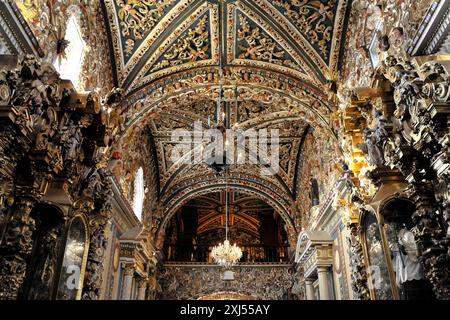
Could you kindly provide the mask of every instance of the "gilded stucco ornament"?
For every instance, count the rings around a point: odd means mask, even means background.
[[[424,5],[411,1],[354,1],[349,30],[358,30],[348,36],[346,66],[343,74],[335,74],[340,48],[338,36],[346,6],[335,1],[275,1],[255,0],[263,15],[243,0],[224,5],[228,65],[224,69],[223,103],[229,105],[232,123],[240,128],[279,129],[282,133],[280,172],[276,177],[260,178],[257,165],[231,171],[230,183],[274,207],[285,219],[290,243],[302,228],[308,228],[321,212],[314,202],[326,198],[342,170],[336,168],[344,160],[348,192],[344,198],[335,200],[336,208],[344,208],[344,221],[351,233],[349,244],[355,294],[363,300],[368,297],[359,221],[354,218],[377,191],[373,175],[381,168],[399,169],[413,186],[409,195],[420,205],[414,216],[415,234],[423,248],[427,275],[440,297],[448,296],[445,271],[449,224],[448,173],[449,137],[444,109],[449,100],[448,75],[444,66],[437,63],[418,64],[408,60],[405,50]],[[53,176],[59,175],[67,180],[65,190],[77,204],[73,211],[89,216],[91,246],[83,295],[83,299],[97,299],[100,295],[102,267],[108,236],[105,231],[110,213],[110,169],[114,173],[127,200],[133,202],[135,176],[138,168],[143,166],[146,195],[144,217],[153,241],[161,245],[164,240],[164,229],[174,213],[187,201],[208,192],[220,190],[222,180],[210,173],[204,165],[190,167],[169,159],[174,146],[167,138],[173,129],[189,129],[196,119],[209,128],[215,109],[215,100],[219,94],[217,66],[218,56],[218,7],[215,2],[198,2],[198,6],[190,6],[193,1],[105,1],[105,9],[110,26],[116,78],[123,88],[115,101],[99,101],[95,94],[76,105],[74,92],[60,91],[52,84],[52,73],[43,72],[23,90],[19,79],[2,74],[0,81],[0,106],[14,105],[14,127],[25,136],[33,131],[33,141],[4,139],[0,151],[16,157],[21,152],[32,153],[33,172],[40,180],[39,188],[22,188],[38,199]],[[79,21],[88,44],[88,57],[83,66],[84,85],[100,93],[108,92],[112,85],[106,39],[99,6],[86,7],[85,3],[68,1],[80,9]],[[28,255],[34,222],[29,216],[33,203],[10,201],[15,172],[2,162],[1,179],[5,186],[0,193],[2,206],[16,206],[17,225],[7,233],[8,245],[23,245],[18,254]],[[54,62],[55,43],[65,38],[46,31],[46,17],[62,22],[72,11],[65,5],[27,7],[25,1],[19,6],[45,50],[47,61]],[[297,287],[287,289],[288,276],[280,286],[277,276],[270,275],[276,278],[273,298],[300,291]],[[168,296],[184,295],[176,278],[162,284]],[[381,42],[374,56],[381,60],[378,70],[371,64],[369,46],[373,36]],[[65,118],[61,119],[58,106],[64,96],[75,106],[62,110]],[[310,180],[317,177],[318,190],[308,195]],[[31,60],[23,72],[35,75],[36,67]],[[43,168],[39,152],[46,152],[50,159]],[[377,91],[389,81],[394,91]],[[12,282],[11,288],[17,288],[21,281],[19,277]],[[88,128],[100,137],[84,136]],[[437,205],[424,201],[429,196],[436,199]],[[153,294],[162,291],[153,283]],[[71,112],[80,112],[83,116],[72,117]],[[10,268],[11,259],[1,267]],[[372,86],[373,92],[360,86]]]
[[[332,34],[333,24],[335,17],[335,13],[337,2],[336,0],[328,1],[284,1],[274,0],[270,1],[285,14],[306,37],[309,42],[314,46],[317,47],[321,55],[326,58],[329,54],[329,46],[332,39]]]
[[[195,27],[188,29],[186,35],[179,38],[175,44],[170,47],[164,55],[164,59],[155,64],[149,72],[154,72],[159,70],[165,68],[204,59],[209,59],[211,55],[210,42],[210,38],[208,24],[209,20],[207,14],[200,19]]]
[[[393,75],[395,70],[395,78],[390,79],[394,88],[396,109],[394,113],[393,121],[398,123],[397,135],[390,137],[390,144],[386,145],[385,152],[389,154],[390,165],[399,169],[410,183],[409,195],[417,203],[417,209],[412,218],[415,224],[413,231],[417,242],[422,249],[425,274],[432,284],[437,298],[448,299],[449,295],[448,274],[444,271],[448,265],[448,248],[449,244],[447,239],[448,221],[446,214],[441,216],[437,214],[441,210],[445,212],[448,206],[446,197],[448,161],[446,151],[446,138],[448,134],[447,117],[443,111],[448,102],[448,83],[449,75],[447,70],[440,62],[430,61],[421,64],[418,60],[404,61],[390,57],[387,61],[387,67],[386,72]],[[430,198],[434,193],[437,203]],[[396,146],[395,150],[392,145]]]
[[[0,271],[1,282],[0,295],[2,299],[10,299],[17,298],[21,286],[24,280],[26,269],[26,260],[32,252],[33,240],[32,236],[35,229],[35,219],[30,215],[35,204],[40,201],[46,192],[53,178],[61,172],[63,163],[61,149],[57,137],[57,124],[60,118],[55,110],[63,106],[62,95],[55,72],[47,63],[42,63],[32,56],[26,56],[17,61],[17,66],[11,65],[11,69],[3,69],[0,74],[0,85],[9,87],[10,96],[7,102],[1,105],[2,113],[2,128],[1,141],[4,166],[1,173],[2,180],[15,181],[13,190],[7,191],[8,197],[15,197],[3,203],[11,213],[8,223],[4,227],[2,236],[4,240],[0,247],[1,254]],[[28,170],[16,170],[17,164],[21,161],[28,163]],[[5,215],[3,209],[0,214]]]
[[[193,121],[200,121],[206,126],[213,121],[214,109],[216,104],[214,100],[218,93],[216,72],[207,70],[200,72],[184,73],[172,79],[142,90],[128,99],[128,109],[123,113],[125,128],[121,152],[131,168],[117,171],[126,195],[131,196],[133,177],[141,156],[130,148],[138,141],[143,142],[144,132],[153,138],[156,147],[157,165],[161,197],[161,205],[171,209],[171,203],[183,203],[188,200],[183,198],[183,194],[200,186],[214,188],[217,182],[213,178],[205,175],[206,166],[197,165],[192,167],[172,162],[170,155],[173,145],[169,141],[171,130],[184,128],[191,129]],[[285,185],[281,184],[279,179],[270,176],[265,179],[257,179],[259,166],[246,166],[246,173],[237,171],[232,174],[243,180],[239,184],[245,187],[255,185],[258,190],[267,190],[267,182],[276,189],[278,194],[282,194],[288,209],[291,202],[288,189],[293,188],[296,162],[300,141],[306,126],[303,118],[318,128],[322,123],[316,123],[314,113],[328,114],[329,110],[314,91],[298,90],[294,83],[278,76],[263,73],[253,74],[242,68],[225,69],[224,99],[230,103],[232,120],[235,126],[242,129],[255,128],[279,129],[282,136],[295,137],[294,143],[282,143],[282,165],[279,174]],[[335,142],[325,128],[317,131],[319,141],[323,141],[326,152],[334,152]],[[333,164],[330,158],[324,161],[331,169],[323,172],[325,174],[332,171]],[[290,119],[288,125],[283,126],[278,121],[283,118]],[[296,229],[293,225],[289,227],[289,234],[294,234]],[[324,193],[331,179],[325,180]],[[187,185],[193,186],[178,194]],[[180,103],[184,105],[184,109],[176,108]],[[173,198],[170,203],[163,203],[167,199]],[[250,87],[247,83],[254,83],[255,87]],[[141,129],[148,126],[149,132]],[[272,191],[267,191],[269,195],[276,194]],[[161,218],[168,219],[164,213]],[[306,107],[307,103],[311,103],[311,107]],[[291,117],[299,117],[295,121]],[[323,116],[323,123],[327,117]]]
[[[116,128],[108,124],[105,108],[114,107],[114,92],[106,98],[102,106],[96,93],[77,93],[69,81],[60,80],[57,74],[49,64],[34,57],[28,56],[19,59],[17,66],[12,65],[0,72],[0,85],[9,87],[10,95],[2,105],[2,123],[1,144],[3,152],[7,152],[9,156],[3,156],[5,166],[1,173],[3,179],[16,181],[14,187],[13,201],[8,200],[3,202],[12,214],[1,238],[8,240],[1,243],[0,275],[3,286],[0,290],[2,299],[18,298],[26,273],[26,262],[34,248],[33,236],[36,226],[40,224],[40,215],[32,216],[32,212],[57,179],[62,186],[62,194],[75,205],[69,209],[68,217],[83,215],[90,226],[90,243],[85,281],[84,296],[98,300],[104,254],[100,250],[106,248],[105,228],[109,218],[111,188],[109,174],[104,163],[109,156],[103,152],[110,141],[110,135]],[[48,297],[48,290],[51,285],[55,255],[56,239],[61,230],[57,228],[44,233],[45,245],[38,249],[49,258],[48,268],[37,269],[36,272],[43,272],[40,284],[42,290],[36,287],[29,293],[36,297]],[[17,168],[18,163],[26,164],[27,170]]]
[[[282,47],[281,47],[257,26],[251,27],[247,18],[243,15],[239,13],[238,18],[240,27],[237,31],[237,46],[241,52],[238,57],[240,59],[247,59],[263,61],[274,64],[286,66],[303,72],[303,69],[293,61],[285,58],[286,53]]]
[[[330,2],[318,1],[311,3],[303,2],[258,0],[255,4],[260,6],[265,15],[255,10],[244,1],[239,1],[222,4],[224,17],[227,21],[224,38],[227,43],[226,59],[229,64],[245,65],[285,72],[316,84],[323,82],[330,69],[337,70],[342,33],[344,27],[345,13],[348,3],[335,1]],[[173,1],[156,1],[132,2],[105,0],[108,23],[111,28],[111,34],[117,78],[126,90],[140,88],[148,84],[157,77],[170,75],[191,68],[218,64],[219,22],[219,4],[203,1],[197,6],[192,6],[193,0]],[[243,41],[236,29],[248,29],[238,26],[243,15],[253,30],[259,29],[260,43]],[[188,45],[190,49],[177,58],[177,51]],[[194,32],[199,23],[203,26],[201,32]],[[294,41],[287,38],[285,34],[291,34]],[[271,51],[272,56],[261,59]],[[206,25],[202,20],[209,16]],[[240,48],[244,45],[246,54]],[[169,34],[164,31],[169,30],[174,31]]]
[[[363,88],[357,86],[370,84],[351,80],[351,74],[340,90],[340,112],[343,117],[343,129],[341,135],[349,137],[344,141],[350,147],[344,148],[348,165],[358,179],[351,178],[357,188],[363,181],[360,175],[364,167],[370,168],[368,178],[376,180],[379,172],[388,166],[392,172],[399,170],[411,185],[408,192],[410,199],[416,203],[417,210],[412,217],[415,226],[413,230],[416,240],[423,250],[423,261],[427,277],[433,285],[436,295],[441,298],[448,297],[448,285],[445,280],[447,274],[440,270],[447,262],[446,256],[448,249],[445,235],[447,230],[447,220],[436,215],[437,210],[445,210],[446,166],[445,153],[441,151],[445,146],[445,137],[448,132],[446,118],[442,113],[441,107],[448,102],[448,73],[443,65],[433,61],[425,62],[419,59],[412,59],[407,56],[405,49],[412,37],[410,26],[416,23],[415,19],[407,18],[409,13],[419,9],[411,4],[405,11],[404,4],[387,3],[392,12],[386,15],[377,15],[378,10],[385,10],[385,7],[375,7],[363,8],[356,2],[353,10],[362,10],[375,15],[374,19],[382,23],[379,36],[386,34],[390,36],[380,38],[381,44],[377,53],[380,63],[371,78],[366,75],[360,79],[371,80],[370,87]],[[356,166],[350,160],[362,157],[353,146],[358,146],[367,156],[366,160],[371,166]],[[442,209],[437,209],[437,204],[431,200],[434,192]],[[361,193],[360,199],[367,203],[369,199]],[[348,64],[356,56],[347,56]],[[363,66],[356,69],[356,75],[362,71]],[[370,15],[366,15],[366,24],[371,19]],[[358,133],[358,129],[365,134]]]
[[[134,47],[134,41],[143,39],[147,32],[156,26],[159,21],[165,14],[167,9],[175,3],[175,0],[161,1],[126,1],[120,0],[115,4],[118,8],[117,12],[120,22],[121,31],[126,40],[127,41],[131,40]],[[128,51],[132,52],[134,48],[132,48]]]
[[[417,1],[411,0],[398,2],[394,0],[377,0],[369,1],[359,0],[352,3],[352,10],[349,22],[350,26],[347,38],[347,47],[353,49],[348,49],[346,53],[346,68],[343,79],[348,87],[352,88],[360,86],[369,86],[373,76],[376,66],[372,65],[371,59],[375,56],[381,55],[381,60],[390,55],[401,56],[405,56],[407,48],[411,42],[426,11],[429,7],[432,1]],[[377,47],[370,48],[373,39],[380,39],[384,37],[388,39],[388,48]]]
[[[298,290],[296,286],[297,279],[296,274],[292,267],[288,266],[275,266],[268,268],[263,266],[243,267],[234,269],[234,280],[227,282],[222,281],[222,269],[214,266],[204,266],[200,265],[196,267],[168,264],[163,266],[158,274],[158,281],[161,285],[162,290],[160,299],[180,299],[193,300],[214,292],[229,291],[241,293],[248,295],[256,299],[268,300],[285,299],[297,299]],[[189,282],[190,286],[182,285]],[[254,279],[258,279],[257,283]]]

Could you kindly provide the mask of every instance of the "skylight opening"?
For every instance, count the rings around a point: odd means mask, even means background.
[[[81,31],[76,18],[74,14],[69,18],[66,29],[65,40],[69,42],[65,51],[65,57],[59,58],[54,62],[54,66],[59,73],[61,78],[70,80],[76,88],[80,89],[80,78],[82,66],[86,45],[82,37]]]

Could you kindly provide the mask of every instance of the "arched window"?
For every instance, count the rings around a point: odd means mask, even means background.
[[[143,205],[144,197],[144,178],[142,166],[137,170],[134,182],[134,187],[133,206],[133,210],[135,214],[141,221],[142,217]]]
[[[67,46],[64,51],[64,55],[56,60],[54,64],[55,69],[59,72],[61,78],[71,80],[74,86],[78,88],[80,84],[80,77],[82,65],[84,57],[84,53],[86,45],[82,37],[81,31],[76,18],[75,14],[72,14],[68,20],[64,40],[67,41]]]

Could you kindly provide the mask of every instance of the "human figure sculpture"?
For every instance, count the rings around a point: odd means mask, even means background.
[[[391,248],[394,258],[394,264],[396,275],[396,283],[398,287],[401,287],[406,281],[419,280],[423,279],[423,269],[419,259],[419,252],[413,233],[404,227],[397,232],[397,242],[392,245]]]
[[[362,151],[368,155],[368,160],[371,165],[381,165],[383,162],[383,153],[381,149],[377,144],[377,141],[375,136],[372,130],[365,128],[363,132],[365,143],[361,145],[361,147]]]
[[[388,137],[388,133],[386,129],[387,120],[382,113],[378,111],[375,116],[378,120],[378,123],[376,129],[365,128],[363,132],[365,143],[361,145],[362,151],[368,155],[369,159],[368,158],[370,165],[380,166],[385,164],[383,148],[386,141]]]

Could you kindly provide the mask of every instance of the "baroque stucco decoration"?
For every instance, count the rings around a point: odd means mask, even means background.
[[[96,92],[78,94],[71,83],[60,79],[52,66],[32,56],[27,56],[20,59],[14,58],[6,62],[0,75],[2,136],[1,145],[3,167],[1,179],[6,182],[1,194],[2,204],[0,221],[8,221],[2,230],[0,274],[2,286],[0,291],[2,299],[13,299],[18,297],[25,277],[27,261],[31,254],[34,245],[33,236],[39,217],[31,216],[32,211],[54,185],[57,180],[62,192],[71,205],[65,218],[69,219],[77,215],[83,215],[87,223],[89,241],[82,299],[99,299],[105,250],[107,245],[105,230],[111,208],[111,186],[110,173],[106,168],[109,156],[104,150],[109,143],[114,128],[108,124],[108,116],[103,107],[115,108],[119,97],[113,92],[100,102],[100,98]]]
[[[309,5],[287,2],[285,6],[279,1],[240,1],[219,4],[214,1],[197,1],[195,7],[192,0],[136,3],[128,4],[122,1],[105,1],[104,5],[111,34],[116,78],[127,94],[126,104],[117,116],[117,121],[127,133],[117,144],[140,141],[134,136],[140,127],[147,125],[155,142],[155,151],[160,179],[160,207],[168,204],[165,199],[174,199],[180,191],[177,187],[184,181],[197,181],[204,170],[202,166],[192,167],[170,162],[170,151],[173,146],[169,142],[169,133],[176,128],[189,128],[196,119],[206,125],[209,121],[214,122],[214,102],[218,94],[219,41],[226,41],[226,49],[223,53],[226,65],[225,74],[224,104],[230,104],[232,121],[240,128],[281,128],[286,136],[282,149],[282,169],[278,175],[260,184],[268,183],[278,189],[283,196],[278,205],[291,226],[289,210],[294,188],[299,146],[307,123],[322,128],[316,133],[333,136],[329,117],[330,107],[319,87],[338,66],[341,38],[347,5],[346,1],[325,3],[319,1]],[[234,173],[245,186],[247,180],[251,183],[259,167],[255,166],[247,178],[238,172]],[[161,216],[161,210],[154,209],[152,215],[167,222],[171,213]],[[303,29],[306,23],[313,23],[317,28]],[[265,15],[254,9],[255,5],[265,9]],[[220,25],[220,18],[226,22],[223,31]],[[280,125],[281,120],[289,120],[289,125]],[[288,33],[293,34],[295,41],[286,37]],[[212,178],[209,187],[213,188],[215,183]],[[294,136],[295,140],[290,143],[288,137]]]
[[[115,72],[120,85],[127,89],[135,89],[145,85],[159,76],[166,75],[195,67],[218,64],[219,16],[226,20],[226,38],[227,43],[226,62],[231,65],[246,65],[286,72],[316,84],[323,83],[332,72],[337,71],[346,10],[348,5],[347,1],[317,1],[310,4],[300,2],[259,0],[255,2],[245,1],[236,1],[220,5],[215,1],[148,1],[129,4],[123,1],[107,0],[104,5],[110,30],[116,68]],[[263,10],[264,14],[255,9],[255,5]],[[288,39],[287,34],[291,34],[295,41]],[[289,63],[280,63],[281,58]],[[165,30],[171,30],[170,34]]]
[[[116,78],[127,94],[126,103],[115,118],[126,134],[116,141],[117,145],[139,143],[140,128],[147,126],[154,143],[154,151],[159,179],[159,192],[148,215],[152,217],[150,224],[158,234],[153,235],[161,242],[166,224],[179,205],[206,190],[210,191],[222,185],[213,175],[204,174],[206,168],[201,165],[194,166],[171,162],[170,156],[173,146],[170,142],[170,133],[175,129],[192,129],[193,121],[200,121],[207,129],[214,121],[215,101],[219,93],[217,67],[219,63],[219,42],[224,40],[226,49],[223,53],[224,69],[224,106],[229,106],[229,119],[238,129],[281,129],[281,170],[274,176],[263,179],[257,176],[262,163],[233,171],[230,178],[237,188],[250,191],[277,209],[285,221],[293,244],[300,225],[293,222],[301,213],[291,213],[295,195],[300,145],[308,125],[316,128],[315,135],[319,142],[323,137],[338,149],[333,132],[333,124],[329,116],[333,108],[320,88],[337,69],[347,1],[317,2],[308,5],[288,1],[284,4],[279,1],[239,1],[220,4],[214,1],[200,1],[193,6],[194,1],[127,3],[113,0],[104,2],[113,47]],[[302,28],[309,23],[315,24],[316,28]],[[255,5],[264,9],[264,14],[255,9]],[[225,22],[223,28],[219,25],[221,19]],[[127,172],[118,172],[118,176],[124,176]],[[292,34],[295,41],[285,35]]]
[[[231,116],[236,126],[243,129],[256,128],[279,129],[281,136],[281,169],[277,175],[263,179],[258,174],[260,167],[256,165],[241,173],[237,169],[231,173],[245,185],[245,180],[258,181],[259,188],[267,189],[266,185],[275,187],[283,197],[284,212],[290,211],[295,186],[294,179],[296,175],[299,148],[308,123],[317,128],[315,132],[318,141],[330,141],[330,146],[337,145],[329,124],[326,119],[330,111],[324,102],[320,102],[320,93],[300,83],[296,84],[304,90],[295,90],[296,85],[280,76],[262,73],[254,74],[241,69],[241,72],[236,74],[233,70],[226,75],[225,98],[231,109]],[[161,83],[141,90],[132,95],[128,101],[129,106],[121,116],[120,122],[126,132],[122,140],[127,143],[134,140],[134,135],[142,123],[147,123],[152,132],[152,136],[155,141],[160,177],[161,197],[163,206],[165,198],[173,198],[187,180],[192,185],[197,181],[208,181],[204,175],[205,168],[200,165],[194,167],[170,162],[170,134],[173,129],[191,129],[193,120],[201,121],[208,128],[208,117],[212,117],[215,103],[212,97],[217,96],[217,75],[214,70],[200,70],[194,73],[182,73],[179,81],[173,82],[177,77],[165,79]],[[217,183],[212,174],[209,180],[209,187],[213,188]],[[186,106],[182,110],[175,107],[180,103]],[[286,96],[286,90],[292,92],[292,96]],[[232,85],[237,81],[243,85]],[[294,94],[300,98],[293,100]],[[165,221],[170,216],[164,216]],[[288,221],[291,219],[287,213]],[[287,121],[281,124],[281,120]]]
[[[448,218],[446,214],[446,159],[445,155],[447,124],[442,108],[448,103],[448,89],[446,85],[448,60],[445,56],[415,58],[408,56],[408,47],[412,42],[418,25],[431,2],[413,2],[377,1],[370,4],[359,0],[353,4],[350,24],[353,30],[363,30],[363,37],[352,33],[349,38],[349,48],[356,46],[360,50],[349,50],[346,57],[346,68],[335,97],[339,107],[337,115],[341,122],[339,135],[344,152],[347,189],[346,197],[337,201],[346,208],[344,218],[351,232],[350,245],[350,257],[356,272],[352,272],[354,293],[362,299],[370,299],[366,273],[367,262],[362,254],[361,223],[360,218],[366,210],[373,210],[388,192],[406,183],[410,186],[401,192],[416,205],[416,211],[409,217],[414,225],[411,230],[422,252],[422,261],[427,279],[433,286],[436,297],[448,300],[448,276],[444,270],[448,270]],[[374,47],[369,48],[371,40],[380,42]]]
[[[296,1],[262,0],[212,1],[192,0],[142,1],[106,0],[92,5],[82,1],[30,2],[16,0],[16,4],[38,40],[44,60],[54,62],[59,40],[63,40],[66,18],[74,12],[79,22],[89,54],[83,65],[84,88],[106,94],[114,85],[121,86],[100,102],[99,94],[79,95],[59,91],[59,77],[32,59],[24,60],[17,71],[1,75],[1,100],[5,126],[0,151],[11,156],[2,158],[0,201],[0,226],[6,226],[6,212],[11,209],[12,223],[5,228],[6,242],[1,244],[0,250],[7,253],[1,262],[4,297],[16,297],[24,275],[24,260],[30,254],[35,223],[30,213],[55,178],[64,180],[64,191],[73,204],[68,217],[80,214],[88,217],[91,243],[83,292],[83,299],[99,298],[103,259],[107,242],[105,228],[109,219],[110,170],[117,176],[127,200],[132,201],[132,185],[137,167],[144,166],[147,197],[144,206],[144,224],[151,230],[150,239],[162,245],[166,225],[181,206],[194,198],[223,190],[226,182],[202,165],[190,166],[171,162],[169,133],[177,128],[191,129],[193,120],[201,121],[204,127],[211,127],[219,93],[219,60],[223,61],[223,109],[227,108],[227,118],[238,128],[278,128],[282,135],[281,171],[271,178],[258,175],[263,163],[231,170],[228,182],[232,188],[267,203],[284,219],[290,243],[294,243],[301,228],[311,228],[311,217],[321,209],[313,205],[328,195],[340,173],[347,190],[336,196],[336,204],[343,212],[343,220],[351,232],[348,241],[354,296],[364,300],[369,298],[360,216],[382,192],[387,178],[405,181],[411,186],[403,194],[417,205],[412,220],[426,275],[438,298],[449,298],[448,270],[449,238],[448,124],[449,82],[448,61],[440,57],[427,59],[409,57],[406,50],[430,1],[375,0],[371,1]],[[188,279],[198,271],[193,267],[167,265],[161,277],[166,296],[173,299],[179,292],[179,279]],[[296,282],[288,275],[262,272],[261,277],[274,281],[272,298],[288,297],[294,288],[279,284]],[[32,182],[19,175],[14,165],[24,156],[30,164]],[[207,281],[216,279],[217,273],[205,271]],[[312,184],[313,177],[318,190],[308,195]],[[219,58],[219,42],[227,49]],[[193,292],[181,292],[186,297],[193,297]]]
[[[214,266],[200,265],[196,266],[169,264],[165,264],[161,269],[158,275],[158,281],[161,286],[160,298],[174,300],[193,300],[212,293],[226,291],[247,295],[259,300],[297,299],[300,292],[298,289],[295,270],[289,265],[257,265],[249,267],[243,266],[234,270],[234,280],[228,281],[222,280],[223,272],[221,268]],[[189,286],[181,285],[188,282]],[[258,278],[258,282],[254,281]]]
[[[80,85],[80,89],[87,91],[96,91],[102,95],[106,95],[113,88],[113,83],[108,42],[106,28],[101,7],[101,2],[97,1],[93,2],[87,2],[78,0],[60,1],[56,1],[50,2],[42,0],[29,1],[19,0],[13,1],[22,14],[38,43],[42,58],[47,62],[52,63],[64,56],[64,42],[67,24],[70,17],[74,15],[80,28],[81,34],[86,44],[84,59],[81,66]]]

